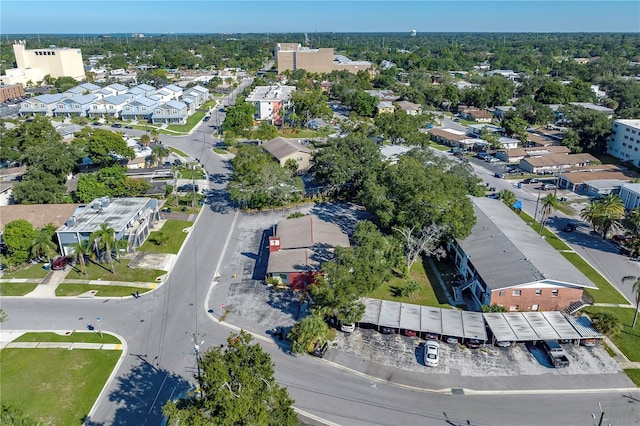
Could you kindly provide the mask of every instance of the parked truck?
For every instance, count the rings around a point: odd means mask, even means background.
[[[557,368],[565,367],[569,366],[570,362],[559,343],[555,341],[546,340],[542,342],[542,346],[549,358],[553,366]]]

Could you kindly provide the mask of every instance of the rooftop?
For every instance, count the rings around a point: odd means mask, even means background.
[[[315,246],[328,247],[334,247],[338,246],[347,247],[351,246],[347,235],[343,233],[337,225],[326,222],[314,215],[307,215],[300,218],[282,220],[278,223],[276,231],[276,236],[280,238],[281,250],[286,250],[302,248],[310,248]]]
[[[546,281],[550,284],[597,288],[589,279],[558,253],[532,229],[525,224],[514,212],[501,201],[482,197],[471,197],[477,221],[468,237],[458,242],[483,280],[492,290]]]
[[[262,143],[263,148],[277,159],[280,160],[292,154],[299,152],[310,153],[311,151],[307,148],[303,146],[295,140],[286,139],[282,137],[278,137]]]
[[[124,229],[130,221],[138,212],[144,208],[151,199],[149,198],[119,198],[109,199],[107,203],[101,203],[101,199],[96,199],[77,212],[75,216],[76,222],[74,226],[61,225],[56,232],[68,232],[91,233],[98,229],[102,223],[118,232]],[[70,215],[64,220],[69,219]]]
[[[586,153],[570,154],[554,153],[536,157],[527,157],[522,160],[534,167],[551,166],[567,166],[584,163],[592,163],[600,161],[590,154]]]
[[[246,97],[245,101],[248,102],[271,101],[283,101],[289,99],[291,95],[295,90],[295,86],[276,85],[274,86],[258,86],[253,89],[249,96]]]

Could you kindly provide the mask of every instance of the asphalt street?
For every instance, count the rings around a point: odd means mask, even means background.
[[[202,350],[224,342],[230,331],[228,327],[211,320],[205,308],[206,297],[215,293],[213,282],[235,223],[238,212],[231,208],[224,187],[231,171],[227,160],[210,151],[215,141],[201,126],[192,135],[178,138],[163,137],[164,143],[175,147],[200,160],[208,172],[219,177],[213,184],[213,195],[194,225],[165,284],[157,289],[137,299],[43,299],[3,298],[2,307],[9,316],[9,321],[3,324],[3,329],[30,330],[65,330],[84,329],[101,317],[102,329],[117,333],[126,340],[128,353],[86,422],[87,425],[157,425],[162,423],[161,408],[167,400],[177,397],[194,384],[195,362],[195,343]],[[478,392],[468,389],[457,389],[455,383],[441,391],[424,391],[415,386],[397,385],[392,383],[401,372],[370,365],[366,375],[326,361],[304,356],[293,356],[272,342],[259,341],[274,361],[277,380],[288,388],[297,408],[335,424],[350,425],[533,425],[546,424],[579,425],[592,424],[592,413],[600,416],[599,402],[608,418],[613,418],[615,425],[635,425],[640,417],[640,393],[600,390],[572,393],[551,389],[520,392],[498,391]],[[242,255],[230,251],[224,258]],[[497,380],[495,389],[501,389],[499,379],[487,378]],[[265,330],[251,330],[261,334]]]

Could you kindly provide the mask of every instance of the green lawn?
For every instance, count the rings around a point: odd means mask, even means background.
[[[622,308],[594,307],[590,306],[583,310],[588,313],[603,312],[609,312],[618,317],[623,325],[623,331],[611,339],[614,343],[627,357],[631,362],[640,362],[640,320],[636,325],[635,329],[631,328],[632,323],[635,310],[631,308]]]
[[[431,142],[430,141],[429,146],[440,151],[447,151],[451,150],[451,147],[445,145],[439,144],[435,142]]]
[[[0,390],[3,405],[15,406],[23,411],[27,416],[40,422],[44,425],[81,425],[94,403],[121,355],[121,350],[104,350],[30,349],[4,348],[0,360],[0,368],[2,375]]]
[[[207,176],[202,168],[198,166],[193,171],[189,166],[188,168],[184,167],[179,170],[178,173],[178,179],[194,179],[199,180],[203,179],[203,176]]]
[[[217,148],[213,148],[213,152],[214,152],[218,154],[229,154],[229,152],[223,149]]]
[[[42,279],[48,274],[49,270],[44,269],[44,263],[39,263],[35,264],[27,263],[27,264],[20,266],[16,271],[10,272],[5,271],[2,278],[4,279],[19,278],[26,279],[24,278]]]
[[[201,111],[197,111],[192,115],[188,117],[186,125],[171,125],[167,126],[167,129],[177,132],[188,132],[199,122],[200,122],[205,115],[205,113]]]
[[[542,235],[549,244],[557,250],[573,250],[556,235],[549,230],[546,226],[542,231]],[[538,234],[540,230],[540,223],[533,220],[534,219],[525,212],[521,212],[519,216]]]
[[[36,332],[26,333],[14,340],[14,342],[73,342],[113,344],[119,344],[123,343],[119,339],[112,335],[103,333],[102,338],[98,332],[95,331],[91,332],[74,332],[68,335],[62,335],[50,332]]]
[[[180,150],[173,147],[169,147],[169,151],[176,154],[182,156],[180,157],[184,157],[188,158],[189,156],[189,155]]]
[[[0,296],[22,296],[34,290],[39,283],[11,283],[5,282],[0,284]]]
[[[432,306],[444,308],[452,307],[446,303],[446,298],[437,295],[434,290],[436,289],[441,291],[437,283],[432,285],[429,277],[425,270],[424,264],[419,261],[412,266],[410,273],[410,279],[416,281],[422,285],[421,289],[409,297],[402,297],[396,293],[405,285],[406,280],[399,277],[392,278],[389,282],[382,285],[377,289],[365,296],[366,297],[428,306]]]
[[[583,259],[577,253],[563,253],[561,254],[592,281],[600,290],[595,290],[585,289],[585,292],[592,297],[595,303],[609,303],[628,304],[629,302],[621,295],[619,291],[615,288]]]
[[[640,369],[625,369],[624,371],[627,375],[636,385],[636,386],[640,387]]]
[[[134,282],[156,282],[156,278],[166,273],[165,271],[157,270],[152,270],[137,268],[129,268],[129,259],[113,260],[115,273],[111,273],[110,264],[99,264],[92,262],[86,262],[86,269],[87,275],[82,274],[79,263],[67,274],[66,279],[96,280]]]
[[[150,288],[146,288],[126,286],[108,285],[84,284],[66,284],[62,283],[56,289],[56,296],[60,297],[77,296],[92,290],[97,290],[96,297],[122,297],[129,296],[137,292],[141,294],[151,290]]]
[[[137,251],[144,252],[169,253],[177,254],[188,234],[182,231],[184,229],[192,226],[193,222],[168,219],[163,226],[160,231],[155,231],[151,232],[150,237],[159,232],[165,233],[169,238],[165,245],[159,246],[151,242],[149,238],[147,240]]]

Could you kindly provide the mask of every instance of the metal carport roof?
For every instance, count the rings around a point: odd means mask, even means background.
[[[580,338],[580,334],[576,330],[571,324],[569,317],[565,317],[561,312],[555,311],[551,311],[547,312],[542,313],[546,319],[551,325],[558,334],[560,339],[574,340]]]
[[[461,311],[462,315],[464,338],[471,338],[478,339],[483,341],[487,341],[487,335],[486,331],[485,322],[483,318],[482,313],[477,312]]]
[[[421,331],[424,331],[433,333],[442,334],[442,317],[441,313],[442,309],[438,308],[425,306],[421,306]]]
[[[506,319],[502,313],[484,313],[483,316],[494,336],[497,341],[517,341],[518,339],[517,335],[514,332]]]
[[[541,312],[523,312],[522,314],[523,316],[532,328],[538,337],[539,340],[556,340],[560,338],[558,334],[554,329],[549,323]]]
[[[581,338],[603,338],[604,336],[592,327],[590,320],[587,317],[581,316],[579,317],[566,317],[566,319],[573,327],[579,334]]]
[[[532,341],[539,340],[538,336],[530,325],[522,315],[522,313],[503,313],[503,315],[516,335],[518,341]]]
[[[380,310],[379,320],[378,325],[383,326],[396,328],[400,328],[400,317],[401,303],[392,301],[382,300]]]
[[[421,325],[421,313],[420,315],[421,306],[419,305],[402,303],[400,309],[400,329],[407,329],[416,331],[420,331]]]
[[[376,324],[377,326],[379,320],[380,314],[381,300],[377,299],[366,298],[362,298],[361,301],[365,306],[365,312],[360,322],[363,323]]]
[[[464,337],[464,330],[461,311],[451,310],[446,309],[441,311],[442,319],[442,334],[449,336]]]

